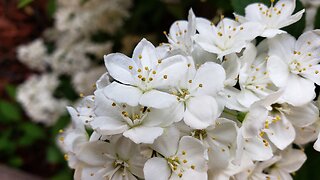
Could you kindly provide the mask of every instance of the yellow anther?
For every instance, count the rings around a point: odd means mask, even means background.
[[[197,85],[201,88],[202,86],[203,88],[203,84],[202,84]]]
[[[138,75],[139,80],[141,77],[142,79],[142,75]]]
[[[149,81],[152,81],[154,79],[151,77],[150,76]]]
[[[136,71],[141,72],[142,70],[140,68]]]
[[[152,71],[152,74],[156,74],[156,71]]]
[[[186,65],[189,67],[192,65],[190,63]]]
[[[132,66],[128,66],[129,70],[132,70],[134,68]]]
[[[145,81],[147,79],[144,77],[140,79],[143,81]]]
[[[141,59],[142,59],[142,55],[139,55],[138,58]]]
[[[315,70],[315,74],[318,74],[320,72],[317,70]]]
[[[224,35],[220,32],[216,33],[220,36],[222,36]]]
[[[195,169],[195,165],[191,165],[191,169]]]
[[[192,80],[190,80],[187,82],[192,83]]]
[[[150,69],[147,67],[143,68],[148,71]]]
[[[240,30],[243,30],[245,28],[241,27],[240,26]]]
[[[186,151],[182,151],[182,155],[186,155]]]
[[[82,98],[85,96],[83,95],[85,94],[81,93],[78,95]]]
[[[179,178],[180,178],[184,175],[181,173],[178,174]]]
[[[159,59],[158,61],[158,65],[159,64],[163,61]]]
[[[163,78],[166,79],[168,78],[167,75],[164,75]]]
[[[64,137],[62,135],[60,138],[59,136],[59,141],[63,142],[64,141]]]
[[[59,133],[63,133],[64,131],[65,130],[61,129],[60,128]]]
[[[64,159],[67,161],[69,159],[68,154],[64,154]]]
[[[184,158],[183,163],[187,163],[187,160],[185,159]]]

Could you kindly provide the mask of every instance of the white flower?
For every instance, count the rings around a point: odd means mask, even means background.
[[[267,7],[266,5],[259,3],[255,3],[248,5],[245,9],[245,17],[236,14],[237,19],[242,23],[247,22],[256,22],[260,24],[265,28],[261,36],[271,38],[278,34],[287,33],[284,31],[279,29],[290,25],[300,20],[305,10],[302,10],[293,15],[292,14],[294,11],[296,3],[296,0],[279,0],[274,6],[273,4],[274,0],[272,0],[271,7]]]
[[[83,164],[82,166],[76,169],[75,176],[76,180],[84,179],[93,180],[100,180],[105,179],[116,180],[123,179],[136,180],[138,176],[138,178],[143,178],[143,166],[146,160],[140,153],[140,147],[129,140],[123,137],[112,137],[109,142],[105,142],[100,140],[96,141],[92,141],[85,144],[78,152],[77,157]]]
[[[217,26],[208,20],[197,18],[196,29],[200,32],[194,36],[195,42],[200,45],[200,47],[209,52],[217,54],[219,59],[221,60],[223,56],[227,55],[232,53],[239,52],[245,47],[246,47],[248,43],[256,37],[261,34],[263,27],[256,23],[250,22],[241,24],[231,19],[225,18],[221,20]]]
[[[289,147],[283,151],[280,151],[279,155],[281,158],[270,167],[266,170],[270,175],[282,180],[292,180],[291,174],[295,172],[300,169],[300,168],[304,163],[306,161],[307,157],[303,151],[301,150],[294,149],[291,147]]]
[[[93,67],[86,71],[81,71],[74,74],[74,76],[72,76],[72,83],[76,91],[81,94],[81,93],[86,95],[91,94],[94,92],[95,88],[95,83],[99,77],[100,77],[106,72],[105,67],[101,66],[97,66],[99,67]],[[109,84],[111,83],[109,82],[108,82]]]
[[[36,39],[36,40],[26,45],[19,46],[17,50],[17,54],[18,58],[22,63],[26,64],[29,68],[37,70],[44,71],[47,65],[47,63],[45,60],[46,56],[46,52],[47,50],[44,43],[42,39]]]
[[[53,96],[53,93],[59,84],[58,77],[54,74],[44,74],[40,76],[34,75],[29,78],[29,79],[19,86],[17,94],[17,100],[21,103],[25,110],[28,115],[33,121],[43,123],[47,125],[53,125],[60,116],[65,112],[65,108],[64,108],[67,104],[67,100],[63,99],[58,99]]]
[[[315,87],[314,83],[320,85],[320,65],[318,64],[320,61],[320,50],[319,46],[320,38],[320,31],[318,30],[303,33],[297,41],[291,36],[287,34],[279,35],[269,40],[269,59],[267,63],[267,67],[270,78],[275,85],[284,89],[283,99],[287,102],[295,106],[303,105],[311,101],[315,96]]]
[[[175,95],[178,102],[178,105],[182,114],[184,111],[183,117],[184,122],[191,127],[197,129],[203,129],[209,126],[214,124],[214,121],[218,118],[222,111],[224,105],[218,104],[215,98],[218,92],[222,90],[224,86],[223,84],[225,79],[225,72],[223,68],[218,64],[211,62],[207,62],[199,67],[197,70],[191,62],[188,66],[188,71],[182,79],[179,85],[175,88],[171,88],[170,92]]]
[[[319,133],[317,141],[315,142],[313,148],[314,146],[314,149],[320,152],[320,133]]]
[[[190,8],[188,17],[188,21],[181,20],[179,21],[174,22],[171,26],[168,34],[165,33],[167,36],[169,44],[164,43],[163,45],[168,46],[170,50],[174,51],[175,50],[179,50],[187,55],[191,55],[191,54],[193,50],[194,43],[193,42],[192,36],[196,34],[196,27],[195,22],[196,24],[196,18],[192,10]]]
[[[94,111],[96,116],[92,122],[90,122],[93,129],[100,133],[104,135],[108,135],[123,134],[124,136],[129,138],[136,143],[146,143],[151,144],[159,136],[163,133],[163,128],[164,128],[172,124],[173,122],[181,120],[181,115],[178,115],[176,109],[171,107],[164,109],[160,109],[150,108],[142,106],[132,106],[125,104],[117,103],[105,97],[101,89],[95,92],[95,106]]]
[[[187,72],[187,59],[180,55],[173,56],[165,59],[159,59],[160,56],[157,53],[155,48],[151,43],[144,39],[135,47],[132,59],[122,54],[116,53],[105,56],[105,63],[109,73],[117,81],[104,88],[105,94],[107,97],[119,103],[125,103],[132,106],[136,106],[139,104],[146,106],[157,108],[161,108],[170,107],[176,100],[175,96],[169,94],[160,90],[176,86],[181,78]]]
[[[82,99],[77,105],[76,109],[75,109],[71,107],[67,107],[69,113],[72,117],[77,118],[82,121],[83,124],[88,125],[95,117],[94,111],[95,97],[91,95],[92,96],[87,96]]]
[[[242,66],[239,75],[239,83],[241,91],[237,97],[238,102],[242,105],[248,108],[255,102],[265,97],[270,94],[275,92],[276,88],[271,81],[267,72],[267,62],[268,58],[266,50],[266,41],[262,41],[257,48],[253,45],[248,46],[244,52],[241,58],[242,62]]]
[[[166,180],[168,179],[173,180],[182,178],[187,180],[198,179],[207,179],[207,170],[205,156],[205,149],[200,141],[194,138],[186,136],[182,137],[179,142],[179,137],[175,133],[169,132],[156,140],[152,147],[155,150],[163,156],[153,157],[147,161],[144,167],[144,174],[146,180]],[[167,131],[175,131],[171,129]]]

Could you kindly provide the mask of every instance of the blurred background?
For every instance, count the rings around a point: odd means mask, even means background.
[[[74,105],[81,96],[93,94],[95,81],[106,71],[103,64],[103,55],[113,52],[121,52],[130,56],[135,45],[144,37],[156,45],[167,41],[163,31],[168,31],[174,21],[187,19],[188,10],[192,8],[197,16],[209,18],[214,22],[218,22],[221,15],[232,17],[233,11],[242,14],[246,5],[253,2],[261,2],[268,4],[270,0],[144,0],[0,0],[0,179],[48,179],[57,180],[72,179],[73,173],[68,167],[64,158],[63,153],[57,145],[57,135],[70,124],[70,120],[65,108],[68,105]],[[320,155],[314,151],[311,145],[305,148],[308,156],[308,160],[301,170],[294,175],[294,179],[320,180],[319,166],[320,162]],[[302,20],[286,29],[291,34],[298,37],[308,24],[303,16]],[[320,28],[320,14],[314,6],[311,12],[315,13],[315,22],[311,28]],[[304,6],[310,9],[311,5],[298,1],[296,11],[301,10]]]

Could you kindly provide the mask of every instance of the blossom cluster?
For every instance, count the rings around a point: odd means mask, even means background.
[[[204,18],[196,17],[191,9],[187,20],[180,20],[173,23],[168,33],[164,32],[168,39],[168,43],[163,43],[156,47],[146,39],[142,39],[135,48],[131,57],[118,53],[107,54],[104,58],[108,74],[102,75],[97,82],[94,94],[83,98],[81,103],[77,108],[67,107],[73,121],[73,126],[62,133],[59,139],[66,153],[65,157],[71,168],[75,169],[74,179],[98,180],[103,179],[140,179],[155,180],[178,179],[211,179],[215,180],[232,179],[244,180],[249,179],[292,179],[291,174],[298,170],[307,158],[303,150],[305,144],[315,141],[314,148],[320,152],[320,135],[319,105],[313,100],[316,98],[315,87],[320,84],[320,30],[307,31],[297,39],[280,29],[296,22],[302,17],[304,9],[294,14],[296,0],[279,0],[276,4],[271,0],[271,8],[259,2],[246,6],[244,17],[235,13],[235,19],[223,17],[217,25]]]
[[[92,41],[92,35],[98,32],[103,32],[112,35],[122,26],[124,18],[129,16],[128,10],[131,5],[131,0],[89,0],[91,1],[75,0],[68,1],[60,0],[57,3],[57,10],[54,16],[55,20],[54,27],[46,30],[42,38],[39,38],[29,44],[20,46],[17,52],[19,60],[31,69],[39,72],[38,76],[35,74],[31,77],[19,87],[18,96],[18,100],[32,120],[36,122],[41,122],[48,125],[52,125],[66,111],[60,110],[63,105],[55,102],[61,101],[66,102],[66,98],[57,99],[54,95],[54,91],[60,82],[59,80],[61,75],[66,75],[70,77],[75,91],[80,94],[91,94],[94,90],[95,80],[105,73],[104,67],[94,59],[99,59],[106,53],[111,53],[113,42],[110,40],[103,42],[96,42]],[[45,80],[47,76],[55,79],[56,84],[53,89]],[[43,106],[43,104],[51,105],[52,107]],[[39,81],[34,79],[44,79]]]

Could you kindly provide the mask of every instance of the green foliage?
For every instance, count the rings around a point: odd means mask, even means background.
[[[15,121],[19,121],[21,118],[21,113],[20,109],[18,105],[5,100],[0,100],[0,117],[1,117],[0,121],[5,122]]]
[[[29,146],[33,144],[37,141],[45,138],[46,136],[46,134],[43,128],[36,124],[27,122],[23,122],[19,127],[21,131],[22,135],[19,139],[18,142],[19,145],[22,146]]]
[[[19,0],[18,7],[19,8],[23,8],[33,2],[35,0]]]
[[[54,17],[53,16],[55,12],[57,7],[56,4],[56,0],[48,0],[47,7],[47,13],[50,17]]]
[[[265,4],[268,5],[270,4],[270,1],[262,0],[231,0],[231,3],[233,7],[235,13],[242,15],[244,15],[245,11],[245,7],[250,4],[253,3],[255,3],[260,2]]]

